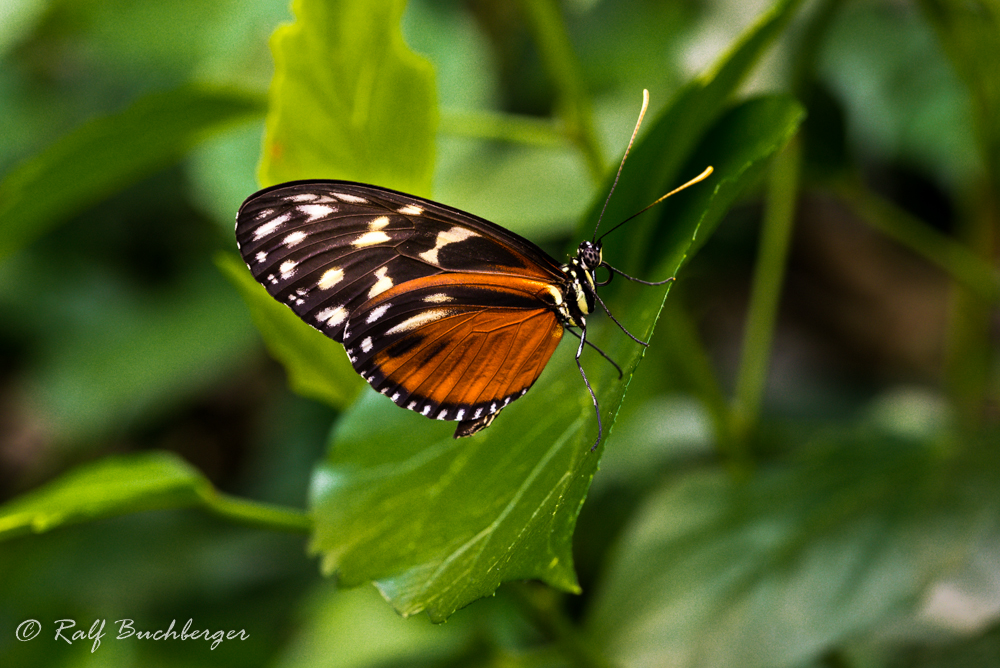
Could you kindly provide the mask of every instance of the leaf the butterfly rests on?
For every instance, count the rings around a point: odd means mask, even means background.
[[[384,188],[345,181],[309,180],[285,183],[259,191],[245,201],[237,214],[236,235],[240,251],[252,274],[278,301],[286,304],[306,322],[344,346],[355,369],[371,386],[400,406],[434,419],[458,421],[455,437],[469,436],[489,426],[504,406],[524,395],[538,378],[567,329],[579,339],[575,360],[597,410],[597,399],[580,362],[587,334],[587,317],[598,304],[611,315],[595,290],[617,274],[637,281],[603,262],[600,239],[584,240],[568,263],[560,264],[533,243],[493,223],[451,207]],[[608,280],[599,283],[594,272],[602,266],[610,271]],[[678,190],[703,179],[710,169]],[[602,431],[598,409],[598,444]]]

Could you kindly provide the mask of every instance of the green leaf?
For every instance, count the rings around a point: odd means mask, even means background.
[[[262,100],[253,95],[230,90],[190,86],[164,93],[157,93],[141,98],[121,113],[90,121],[8,173],[0,184],[0,261],[74,214],[177,159],[198,142],[215,132],[263,113]]]
[[[339,572],[342,584],[353,585],[373,579],[402,614],[426,610],[438,621],[475,598],[490,594],[504,580],[537,578],[566,591],[578,591],[571,554],[572,529],[599,459],[589,447],[597,433],[592,404],[573,363],[575,345],[563,345],[557,352],[529,398],[514,404],[485,433],[459,442],[451,438],[453,424],[440,424],[406,411],[396,410],[388,399],[368,391],[341,423],[326,464],[315,472],[313,502],[317,527],[313,549],[324,554],[324,569]],[[711,228],[742,187],[753,181],[762,163],[787,140],[803,113],[789,98],[766,98],[745,103],[725,116],[715,130],[722,139],[708,143],[702,154],[710,154],[716,144],[730,148],[730,155],[716,155],[720,168],[716,190],[704,189],[697,205],[688,205],[671,223],[683,231],[664,254],[682,259],[701,220]],[[604,361],[589,353],[583,358],[601,401],[606,431],[627,387]],[[627,286],[629,295],[619,292],[626,306],[626,323],[645,322],[647,335],[663,303],[664,290]],[[632,370],[637,365],[642,349],[605,322],[589,326],[599,345]]]
[[[388,399],[367,392],[339,424],[327,461],[315,472],[312,499],[316,529],[312,550],[322,554],[324,571],[337,573],[347,586],[373,580],[402,615],[426,610],[434,621],[445,620],[454,610],[494,591],[503,580],[539,579],[568,592],[578,591],[570,544],[576,519],[598,464],[600,451],[590,451],[598,432],[592,403],[575,367],[573,338],[553,356],[530,398],[513,403],[493,426],[473,438],[456,441],[450,437],[455,425],[437,423],[394,407]],[[733,54],[739,64],[723,63],[716,71],[725,73],[725,82],[702,79],[697,88],[705,93],[681,95],[678,103],[697,106],[682,113],[691,117],[684,129],[696,135],[679,138],[665,131],[651,132],[634,150],[650,173],[664,173],[657,159],[682,165],[691,160],[714,159],[718,170],[711,183],[686,199],[679,197],[670,209],[670,241],[654,248],[661,265],[676,270],[697,235],[701,243],[742,188],[752,181],[764,161],[787,140],[799,122],[802,110],[789,98],[770,98],[746,104],[729,113],[718,129],[726,141],[707,141],[695,159],[692,153],[711,124],[694,121],[698,118],[718,119],[725,111],[724,104],[754,60],[777,35],[788,15],[778,12],[759,25]],[[632,373],[642,355],[642,348],[600,318],[588,326],[588,336],[623,365],[626,375],[621,381],[612,367],[591,351],[582,359],[600,399],[606,436]],[[604,296],[619,316],[638,336],[648,336],[662,307],[666,289],[639,287],[620,280]],[[630,214],[648,203],[643,188],[632,187],[618,200]],[[658,129],[681,112],[671,105],[655,123]],[[782,5],[786,12],[797,3]]]
[[[781,33],[800,4],[800,0],[784,0],[777,3],[737,40],[733,48],[711,68],[682,88],[633,149],[614,194],[605,211],[602,225],[615,224],[700,172],[707,164],[693,165],[689,163],[692,151],[708,129],[725,110],[740,84],[765,51]],[[648,243],[652,220],[648,219],[640,224],[631,224],[626,234],[618,233],[617,241],[605,250],[605,259],[618,268],[632,273],[647,265],[649,256],[662,257],[662,247]],[[596,221],[604,203],[603,198],[597,198],[580,227],[580,236],[590,236],[590,226]],[[673,266],[679,258],[671,255],[661,266]],[[661,217],[674,209],[668,204],[659,208]],[[614,175],[609,175],[604,193],[610,190]],[[708,184],[719,182],[715,176]],[[708,238],[703,230],[701,240]]]
[[[612,565],[587,621],[587,628],[616,664],[653,666],[669,655],[672,666],[719,666],[764,667],[801,666],[841,640],[859,636],[904,613],[914,613],[929,583],[963,560],[972,558],[984,538],[997,536],[997,496],[991,493],[1000,477],[996,459],[974,465],[948,459],[939,444],[906,440],[865,426],[830,435],[802,451],[795,460],[767,468],[749,481],[736,481],[719,470],[698,470],[676,477],[648,499],[606,562]]]
[[[301,623],[295,625],[293,636],[273,665],[277,668],[357,668],[383,666],[428,666],[469,665],[453,660],[469,648],[482,649],[476,642],[482,620],[468,617],[440,626],[406,620],[387,607],[374,588],[368,587],[348,591],[338,590],[331,581],[322,581],[309,595],[299,614]],[[346,629],[352,629],[351,633],[342,633]]]
[[[965,2],[953,0],[921,0],[920,5],[936,30],[958,73],[969,87],[975,113],[978,146],[993,178],[1000,178],[1000,6],[995,2]]]
[[[122,288],[116,284],[81,275],[79,289],[68,294],[77,309],[92,307],[86,315],[100,314],[92,318],[69,312],[64,319],[70,330],[62,333],[57,345],[47,346],[43,356],[24,378],[30,400],[45,415],[46,429],[62,444],[98,442],[125,426],[165,414],[186,401],[188,397],[244,366],[248,355],[254,348],[254,329],[224,280],[207,264],[183,276],[174,288],[147,295]]]
[[[364,383],[354,370],[343,347],[317,330],[305,324],[290,308],[274,299],[263,287],[255,281],[244,263],[236,256],[228,253],[216,255],[216,264],[239,291],[249,309],[254,322],[263,337],[271,355],[285,367],[291,389],[300,395],[321,401],[337,409],[343,409],[353,401]]]
[[[212,486],[200,473],[175,455],[159,452],[127,456],[111,457],[83,466],[32,492],[0,506],[0,540],[29,532],[40,533],[60,526],[139,511],[197,505],[202,496],[210,492]]]
[[[164,452],[151,452],[124,456],[113,456],[82,466],[39,488],[0,506],[0,541],[29,532],[40,533],[65,525],[151,510],[200,506],[229,520],[273,530],[305,532],[311,528],[311,522],[301,511],[237,498],[218,493],[204,476],[176,455]]]
[[[278,28],[271,41],[276,70],[270,93],[270,107],[260,179],[264,185],[305,178],[341,178],[371,183],[421,195],[430,195],[437,114],[433,69],[427,61],[409,50],[403,41],[399,27],[406,0],[294,0],[295,23]]]

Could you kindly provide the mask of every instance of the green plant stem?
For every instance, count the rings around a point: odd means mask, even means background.
[[[554,122],[539,118],[483,111],[466,111],[442,110],[439,129],[444,134],[482,139],[511,142],[544,147],[557,147],[566,145],[567,137]]]
[[[946,383],[958,416],[960,426],[971,432],[979,430],[990,405],[1000,405],[1000,389],[996,373],[997,354],[991,342],[992,317],[995,307],[982,299],[982,295],[958,284],[953,296],[946,354]],[[968,214],[959,229],[959,236],[980,255],[979,261],[985,263],[995,255],[1000,236],[1000,203],[988,179],[982,179],[966,204]]]
[[[997,72],[1000,65],[1000,6],[996,3],[965,3],[940,0],[921,0],[918,4],[936,33],[957,74],[967,86],[972,110],[972,127],[983,170],[962,189],[960,204],[961,214],[956,234],[970,258],[968,269],[990,274],[990,281],[972,281],[957,269],[948,269],[960,282],[953,295],[946,359],[946,382],[961,425],[968,431],[977,431],[991,414],[995,423],[995,407],[1000,404],[1000,375],[997,371],[998,355],[992,340],[997,294],[996,264],[1000,247],[1000,122],[1000,88],[997,84]]]
[[[582,71],[574,51],[559,7],[555,0],[521,0],[520,5],[535,39],[540,55],[558,95],[559,112],[565,123],[567,134],[582,152],[592,176],[598,184],[605,176],[605,164],[595,130],[589,100],[583,78]]]
[[[874,228],[946,271],[952,278],[982,299],[994,303],[1000,301],[1000,282],[995,271],[986,260],[976,254],[967,246],[940,232],[888,201],[871,192],[860,183],[853,180],[843,180],[831,184],[834,191],[854,212]]]
[[[309,534],[313,528],[312,519],[302,510],[251,501],[209,490],[201,494],[207,509],[219,516],[238,523],[260,528],[296,533]]]
[[[794,137],[787,147],[775,156],[771,168],[760,245],[754,273],[740,363],[736,383],[732,418],[735,447],[744,448],[740,457],[749,457],[746,444],[748,435],[755,429],[766,384],[777,315],[797,199],[801,154],[801,147],[798,139]]]
[[[739,460],[739,453],[733,442],[730,421],[731,417],[729,404],[719,385],[710,357],[702,343],[695,325],[689,313],[678,298],[670,298],[664,303],[663,322],[657,331],[657,337],[664,336],[667,340],[666,347],[671,357],[671,362],[679,369],[686,387],[706,408],[712,420],[719,451],[731,462]]]
[[[590,643],[586,641],[579,628],[567,618],[561,604],[561,595],[548,588],[536,587],[532,583],[520,582],[508,582],[505,589],[512,594],[514,599],[525,614],[543,633],[557,643],[564,657],[569,660],[569,665],[585,668],[611,668],[612,664]]]

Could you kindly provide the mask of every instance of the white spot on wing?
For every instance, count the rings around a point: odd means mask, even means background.
[[[267,252],[261,251],[256,254],[255,258],[258,263],[262,263],[266,260],[267,256]]]
[[[296,231],[287,235],[282,242],[284,246],[291,248],[300,243],[307,237],[307,233],[300,231]]]
[[[373,346],[372,338],[367,336],[361,343],[361,348],[364,353],[369,353]]]
[[[458,243],[467,239],[478,236],[473,232],[465,228],[455,226],[438,233],[433,248],[420,254],[419,257],[434,265],[438,265],[438,252],[449,244]]]
[[[462,421],[464,417],[465,411],[465,409],[459,409],[456,414],[456,420],[458,421]]]
[[[365,198],[344,193],[335,193],[334,196],[338,199],[344,202],[350,203],[363,204],[367,203],[367,200]]]
[[[368,226],[369,230],[374,232],[381,230],[387,226],[391,220],[386,216],[379,216],[371,221]]]
[[[281,276],[281,278],[286,280],[294,275],[296,271],[297,262],[293,260],[286,260],[280,265],[279,269]]]
[[[339,283],[344,278],[344,272],[341,268],[335,267],[327,270],[321,277],[317,286],[322,290],[327,290]]]
[[[412,410],[414,409],[417,403],[416,401],[412,401],[407,405],[407,409]]]
[[[427,416],[431,410],[431,406],[426,404],[421,412],[422,415]]]
[[[443,308],[441,309],[430,309],[420,312],[387,330],[386,334],[391,335],[412,330],[430,322],[440,319],[449,315],[453,310]]]
[[[306,217],[307,222],[329,215],[336,212],[336,208],[332,206],[320,204],[305,204],[297,207],[297,209],[302,215]]]
[[[391,239],[388,235],[380,231],[370,231],[361,235],[351,243],[352,245],[359,248],[385,242]]]
[[[393,282],[391,278],[386,275],[388,270],[386,267],[382,267],[374,273],[377,280],[368,293],[368,298],[371,299],[393,287]]]
[[[313,193],[301,193],[288,197],[289,201],[300,203],[313,201],[317,199],[317,195]]]
[[[282,225],[288,221],[291,217],[291,213],[285,213],[263,224],[256,229],[253,236],[254,241],[257,241],[271,234],[275,231]]]
[[[410,203],[398,209],[398,213],[405,215],[419,215],[423,213],[423,209],[415,204]]]
[[[391,303],[386,303],[372,310],[368,317],[366,319],[366,323],[369,324],[373,323],[385,314],[386,311],[391,307]]]
[[[442,420],[446,419],[447,415],[447,410],[441,410],[436,419],[438,420]]]
[[[482,413],[483,409],[484,408],[481,407],[477,408],[474,414],[472,419],[478,419]]]
[[[341,306],[324,309],[316,314],[315,318],[319,322],[331,327],[336,326],[344,322],[348,315],[347,310]]]
[[[392,401],[396,402],[398,399],[400,395],[399,391],[393,394],[393,395],[391,398]]]
[[[454,298],[444,293],[436,293],[431,295],[424,297],[422,301],[429,303],[443,303],[450,302],[454,300]]]

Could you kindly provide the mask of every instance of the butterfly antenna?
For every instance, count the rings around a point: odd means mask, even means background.
[[[648,89],[643,89],[643,100],[639,116],[631,137],[615,177],[614,181],[603,206],[596,225],[592,239],[596,238],[597,231],[611,197],[616,187],[626,160],[628,156],[643,120],[648,105],[649,97]]]
[[[631,220],[673,195],[705,179],[713,173],[713,167],[708,166],[702,173],[687,182],[664,195],[634,214],[625,219],[603,234],[597,241],[601,239]]]

